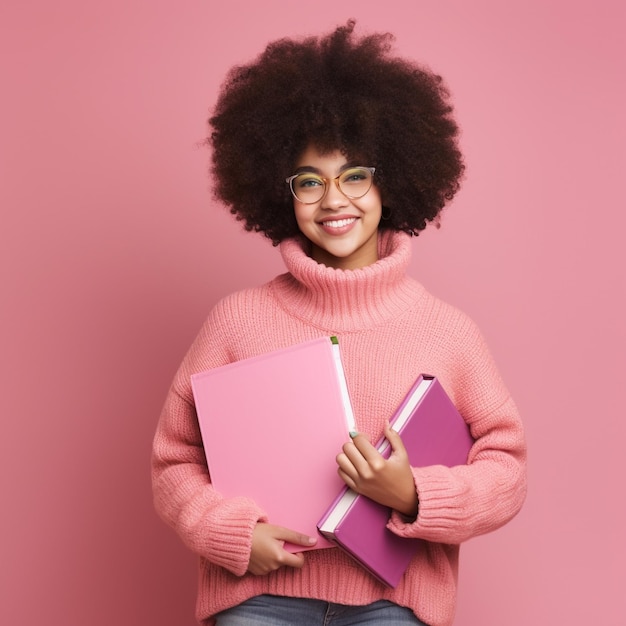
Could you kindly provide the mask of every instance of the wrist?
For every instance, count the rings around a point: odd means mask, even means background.
[[[396,511],[404,518],[404,521],[411,522],[415,521],[418,515],[419,503],[418,498],[416,493],[414,492],[410,498],[401,506],[396,508]]]

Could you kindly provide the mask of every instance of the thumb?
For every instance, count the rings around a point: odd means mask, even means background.
[[[317,538],[296,531],[285,529],[285,533],[281,533],[281,539],[286,542],[297,545],[309,547],[315,545],[317,542]]]
[[[391,446],[392,450],[392,454],[402,454],[407,455],[406,450],[401,437],[398,432],[391,428],[389,421],[386,421],[384,429],[384,434]]]

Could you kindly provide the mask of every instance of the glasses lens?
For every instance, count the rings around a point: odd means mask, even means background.
[[[324,196],[325,188],[325,182],[321,177],[314,174],[305,172],[292,179],[291,186],[293,193],[300,202],[307,203],[313,203],[318,201]]]
[[[341,192],[350,198],[360,198],[368,192],[372,184],[372,175],[371,171],[363,167],[355,167],[347,170],[342,173],[338,180]]]

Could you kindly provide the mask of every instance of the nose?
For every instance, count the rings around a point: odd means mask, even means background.
[[[349,200],[340,190],[336,180],[331,180],[327,183],[326,192],[322,199],[321,208],[333,210],[347,206]]]

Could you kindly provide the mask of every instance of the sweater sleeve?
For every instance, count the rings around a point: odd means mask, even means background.
[[[224,498],[212,487],[194,405],[190,379],[192,373],[224,364],[230,360],[226,350],[219,342],[210,316],[192,345],[177,373],[165,401],[154,437],[152,455],[152,480],[154,504],[158,513],[167,524],[174,528],[186,545],[199,555],[239,576],[246,572],[250,554],[253,529],[258,521],[267,521],[264,513],[252,500],[245,498]]]
[[[440,465],[412,468],[419,501],[418,516],[414,522],[409,523],[397,513],[393,513],[388,525],[393,532],[402,536],[417,537],[430,541],[451,544],[458,544],[472,537],[492,531],[503,525],[516,515],[524,502],[526,491],[526,447],[523,429],[517,407],[505,387],[484,341],[475,325],[469,320],[457,344],[465,347],[455,355],[451,370],[448,389],[457,407],[468,423],[475,442],[470,452],[467,464],[450,468]]]

